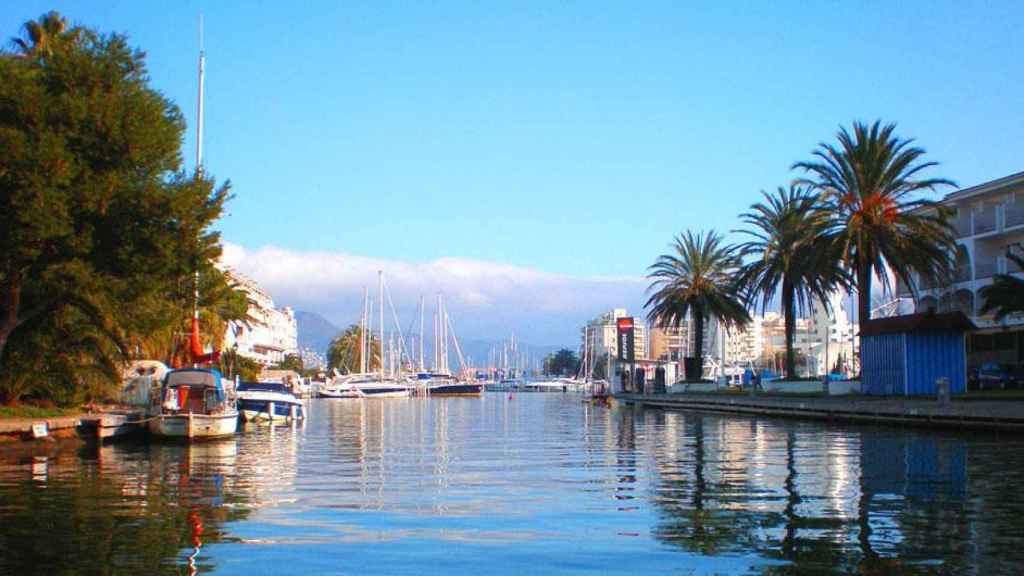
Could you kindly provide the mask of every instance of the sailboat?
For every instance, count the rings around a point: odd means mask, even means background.
[[[435,359],[434,370],[425,372],[422,357],[422,316],[423,310],[421,304],[421,341],[420,370],[417,374],[417,382],[426,389],[427,394],[434,396],[478,396],[482,394],[484,386],[482,382],[472,379],[460,379],[452,375],[448,365],[449,355],[448,348],[449,334],[452,338],[463,372],[465,368],[462,354],[457,338],[454,333],[442,296],[439,293],[434,335],[435,345]]]
[[[198,302],[199,298],[199,268],[194,271],[194,296],[189,345],[194,367],[171,370],[164,377],[159,395],[155,397],[150,410],[148,426],[150,433],[157,437],[180,438],[188,440],[229,436],[236,433],[238,425],[238,413],[234,387],[229,380],[227,386],[220,372],[211,368],[202,368],[198,365],[217,363],[221,352],[204,353],[200,338]],[[199,59],[199,77],[196,164],[197,175],[202,171],[203,89],[205,66],[204,53],[201,47]]]
[[[400,368],[400,362],[394,362],[394,350],[391,356],[393,366],[390,377],[385,374],[386,359],[384,345],[384,284],[383,271],[378,271],[379,283],[379,300],[380,356],[381,360],[379,373],[375,375],[371,374],[361,374],[347,383],[357,396],[361,398],[384,398],[407,397],[412,395],[413,387],[402,382],[397,372]]]

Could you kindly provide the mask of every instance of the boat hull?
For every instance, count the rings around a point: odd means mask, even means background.
[[[432,396],[478,396],[482,394],[484,386],[480,383],[459,383],[455,384],[445,384],[428,387],[428,394]]]
[[[154,416],[148,423],[150,433],[156,437],[193,440],[227,437],[236,434],[238,426],[238,414],[235,410],[221,414],[216,415],[194,414],[167,414]]]
[[[388,398],[409,397],[412,393],[412,389],[407,387],[375,387],[373,388],[356,388],[357,391],[361,398]]]
[[[297,402],[289,402],[273,401],[274,409],[272,417],[269,413],[269,405],[272,401],[262,400],[239,400],[240,413],[245,421],[272,420],[276,422],[283,421],[287,421],[292,418],[291,410],[294,405],[296,412],[296,419],[304,419],[304,408],[302,404]]]

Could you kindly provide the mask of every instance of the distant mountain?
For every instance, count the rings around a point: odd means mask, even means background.
[[[310,348],[321,354],[325,354],[331,340],[336,336],[340,329],[322,316],[314,312],[295,311],[298,334],[298,344],[300,348]]]

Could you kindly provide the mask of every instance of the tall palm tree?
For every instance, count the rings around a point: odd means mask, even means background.
[[[328,347],[327,355],[329,369],[335,368],[344,373],[354,373],[359,371],[361,364],[361,348],[362,328],[358,325],[353,324],[331,341]],[[369,357],[368,369],[372,371],[380,367],[380,350],[379,339],[367,330],[371,351]]]
[[[12,42],[16,49],[24,56],[28,58],[36,58],[52,55],[53,49],[60,39],[76,35],[78,31],[74,29],[68,30],[67,20],[56,11],[51,11],[42,15],[36,20],[26,21],[22,26],[24,38],[13,38]]]
[[[792,184],[789,189],[779,187],[774,195],[762,191],[764,202],[752,204],[750,211],[740,217],[750,228],[739,232],[752,238],[739,246],[740,254],[755,257],[745,264],[739,276],[739,281],[745,292],[747,305],[764,310],[776,295],[780,295],[785,324],[785,374],[787,378],[796,378],[796,357],[793,343],[795,334],[797,313],[809,308],[815,298],[827,306],[829,293],[837,287],[847,285],[847,276],[840,262],[839,244],[830,233],[831,222],[827,213],[820,209],[817,196],[804,187]]]
[[[843,264],[850,270],[858,292],[858,322],[870,320],[870,301],[873,276],[878,276],[886,293],[891,289],[890,270],[912,290],[918,289],[912,272],[938,282],[948,277],[953,266],[952,257],[955,247],[953,231],[948,221],[948,210],[937,203],[920,197],[920,193],[933,192],[941,186],[956,186],[952,181],[941,178],[924,178],[920,174],[938,163],[923,161],[924,149],[913,146],[913,139],[902,139],[894,135],[895,124],[881,125],[879,120],[870,125],[854,121],[852,133],[842,126],[837,134],[838,146],[821,142],[813,154],[814,160],[794,163],[793,168],[809,173],[809,177],[799,181],[821,192],[822,208],[833,216]]]
[[[991,285],[983,287],[978,293],[985,301],[979,313],[986,314],[994,312],[996,321],[1000,321],[1008,315],[1018,313],[1024,313],[1024,280],[1009,274],[996,274]],[[1024,258],[1007,250],[1006,257],[1015,263],[1020,269],[1024,270]]]
[[[703,334],[705,322],[713,315],[727,326],[745,326],[750,320],[737,286],[736,277],[741,261],[736,248],[725,245],[721,236],[714,232],[692,234],[688,231],[675,239],[671,253],[661,255],[649,269],[648,277],[652,280],[646,305],[649,321],[663,327],[679,326],[688,315],[692,316],[696,358],[699,366],[703,363]],[[688,373],[686,378],[694,378]]]

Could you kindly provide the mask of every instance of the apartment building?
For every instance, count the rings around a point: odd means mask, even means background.
[[[614,358],[617,354],[617,334],[616,319],[628,317],[627,310],[623,308],[616,308],[589,321],[581,331],[581,336],[587,350],[591,351],[593,358],[601,358],[604,354],[609,354]],[[635,317],[634,324],[634,354],[637,359],[648,359],[648,331],[642,317]]]
[[[978,291],[991,283],[995,274],[1013,274],[1024,279],[1024,272],[1005,255],[1010,252],[1024,255],[1024,171],[948,194],[941,202],[953,210],[952,223],[955,230],[957,247],[955,272],[951,282],[940,286],[919,277],[917,294],[904,284],[898,285],[899,296],[914,299],[916,311],[932,309],[940,311],[960,310],[970,317],[979,330],[969,338],[969,364],[988,362],[1016,363],[1024,361],[1024,315],[1011,316],[997,323],[991,315],[981,316],[979,312],[983,304]]]
[[[225,271],[238,288],[246,294],[249,304],[246,320],[229,322],[226,332],[224,349],[236,349],[239,354],[257,361],[266,366],[278,364],[288,355],[298,354],[297,331],[297,322],[293,311],[290,307],[276,308],[271,296],[253,280],[227,267]]]

